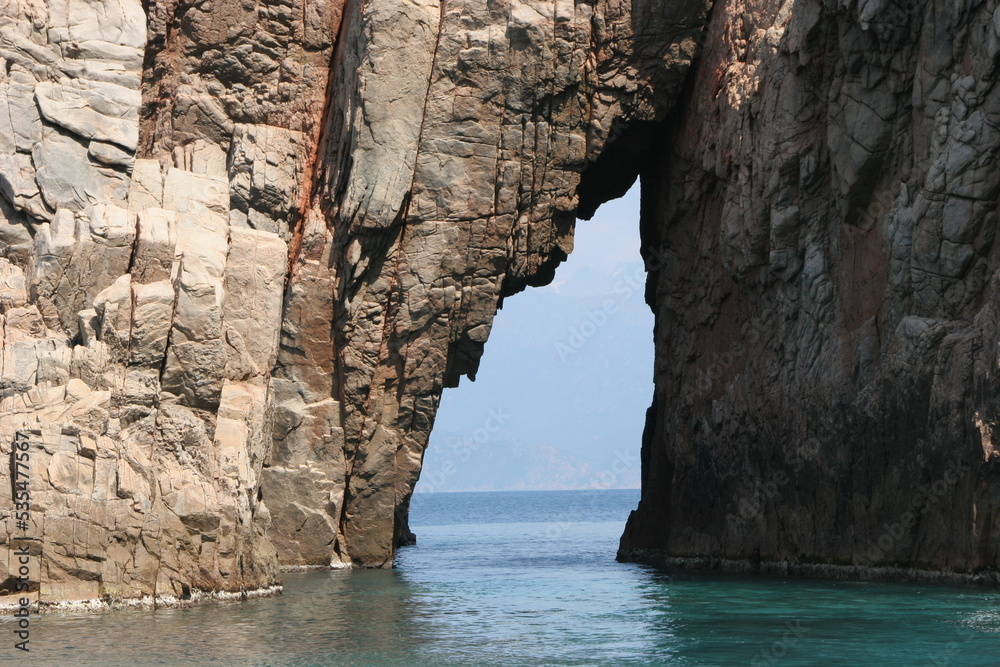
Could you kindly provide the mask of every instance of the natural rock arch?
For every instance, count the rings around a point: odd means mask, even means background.
[[[475,370],[500,299],[546,280],[571,247],[573,223],[643,172],[643,254],[651,271],[647,294],[656,315],[656,392],[643,444],[644,498],[623,539],[621,557],[706,566],[878,575],[996,578],[998,561],[994,276],[997,181],[997,36],[991,9],[930,0],[920,6],[807,0],[690,2],[471,3],[370,1],[212,6],[176,0],[87,4],[13,1],[4,6],[0,39],[0,210],[3,340],[0,374],[0,447],[31,443],[35,517],[26,531],[16,526],[13,501],[0,500],[8,548],[27,534],[42,546],[34,567],[43,601],[262,589],[276,582],[278,564],[390,566],[442,389]]]

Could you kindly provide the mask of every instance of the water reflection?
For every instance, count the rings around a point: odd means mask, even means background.
[[[276,598],[230,603],[209,603],[187,608],[112,612],[101,614],[62,614],[42,616],[33,624],[31,664],[116,665],[243,665],[408,664],[413,657],[411,647],[420,641],[421,628],[415,624],[411,589],[399,571],[346,571],[288,574],[284,596]]]
[[[674,576],[651,574],[651,586],[643,593],[643,606],[662,611],[654,617],[660,642],[651,654],[656,664],[730,664],[783,665],[907,665],[918,664],[977,665],[998,664],[996,653],[1000,645],[1000,592],[982,589],[932,585],[818,581],[763,578]]]

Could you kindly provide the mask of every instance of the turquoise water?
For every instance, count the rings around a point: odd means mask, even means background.
[[[286,575],[283,597],[236,603],[210,603],[184,609],[42,616],[32,623],[31,657],[15,656],[8,639],[0,648],[0,659],[31,665],[483,665],[1000,665],[1000,592],[973,588],[804,581],[770,578],[668,577],[650,568],[613,561],[618,538],[629,510],[637,504],[637,491],[582,491],[419,495],[414,502],[413,525],[420,544],[402,551],[395,571],[338,571]]]

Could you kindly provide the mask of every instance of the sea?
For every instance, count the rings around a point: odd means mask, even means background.
[[[46,614],[32,619],[29,654],[14,651],[10,623],[0,621],[0,664],[77,666],[228,665],[250,666],[545,665],[1000,665],[1000,590],[923,584],[856,583],[764,577],[670,575],[648,566],[616,562],[615,553],[626,518],[639,499],[637,490],[417,494],[414,498],[411,524],[419,543],[401,550],[393,570],[343,570],[285,574],[282,596],[241,602],[209,602],[177,609]]]

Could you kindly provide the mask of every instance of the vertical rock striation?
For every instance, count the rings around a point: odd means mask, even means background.
[[[634,1],[264,0],[236,3],[177,0],[0,0],[0,454],[27,441],[31,457],[32,524],[18,527],[11,497],[0,498],[0,596],[15,589],[14,543],[29,535],[40,601],[183,596],[196,591],[245,593],[275,584],[279,566],[391,566],[396,546],[410,540],[406,513],[443,388],[473,376],[501,300],[550,278],[572,247],[573,224],[643,175],[642,233],[656,323],[656,392],[643,445],[643,499],[623,538],[620,557],[683,565],[869,574],[883,568],[985,578],[998,569],[996,328],[997,70],[1000,36],[994,6],[928,1],[716,0]]]
[[[0,228],[3,241],[0,368],[0,449],[8,455],[15,440],[29,442],[32,521],[26,530],[15,523],[11,495],[1,499],[0,592],[12,593],[16,584],[13,539],[31,537],[33,578],[40,601],[186,596],[196,591],[245,592],[276,584],[277,552],[265,532],[271,516],[261,499],[260,482],[274,427],[270,378],[277,358],[289,247],[322,110],[337,6],[211,7],[176,3],[100,2],[10,0],[0,10]],[[1,475],[10,484],[13,458]]]
[[[300,250],[291,267],[288,306],[309,319],[286,322],[276,372],[285,393],[285,426],[276,432],[275,463],[266,473],[263,495],[283,494],[282,510],[309,530],[276,529],[277,540],[292,545],[292,562],[329,563],[331,544],[338,562],[390,566],[396,544],[409,538],[405,517],[442,390],[465,374],[473,376],[501,299],[531,284],[544,284],[570,250],[581,172],[600,155],[622,119],[651,121],[662,118],[694,55],[706,7],[700,2],[684,3],[655,17],[640,35],[628,3],[497,3],[482,1],[452,5],[447,2],[360,2],[347,5],[331,76],[333,83],[318,156],[314,193],[303,220]],[[648,41],[658,47],[636,58],[636,45]]]
[[[656,315],[656,393],[643,444],[643,498],[622,539],[620,557],[678,565],[855,576],[935,576],[995,580],[1000,564],[1000,460],[993,440],[997,422],[998,250],[995,241],[998,188],[1000,22],[996,3],[725,0],[715,3],[703,53],[670,123],[664,126],[644,183],[644,245],[651,268],[648,297]]]
[[[352,2],[228,3],[7,0],[0,15],[0,138],[3,345],[0,363],[0,450],[29,443],[32,522],[26,530],[16,524],[12,499],[1,499],[0,594],[16,588],[14,544],[31,537],[40,601],[184,596],[197,591],[246,593],[275,583],[278,564],[390,566],[397,543],[407,540],[406,513],[442,388],[475,370],[501,298],[547,279],[570,250],[580,176],[628,122],[661,120],[693,59],[706,7],[697,1],[664,11],[644,6],[642,31],[629,3]]]

